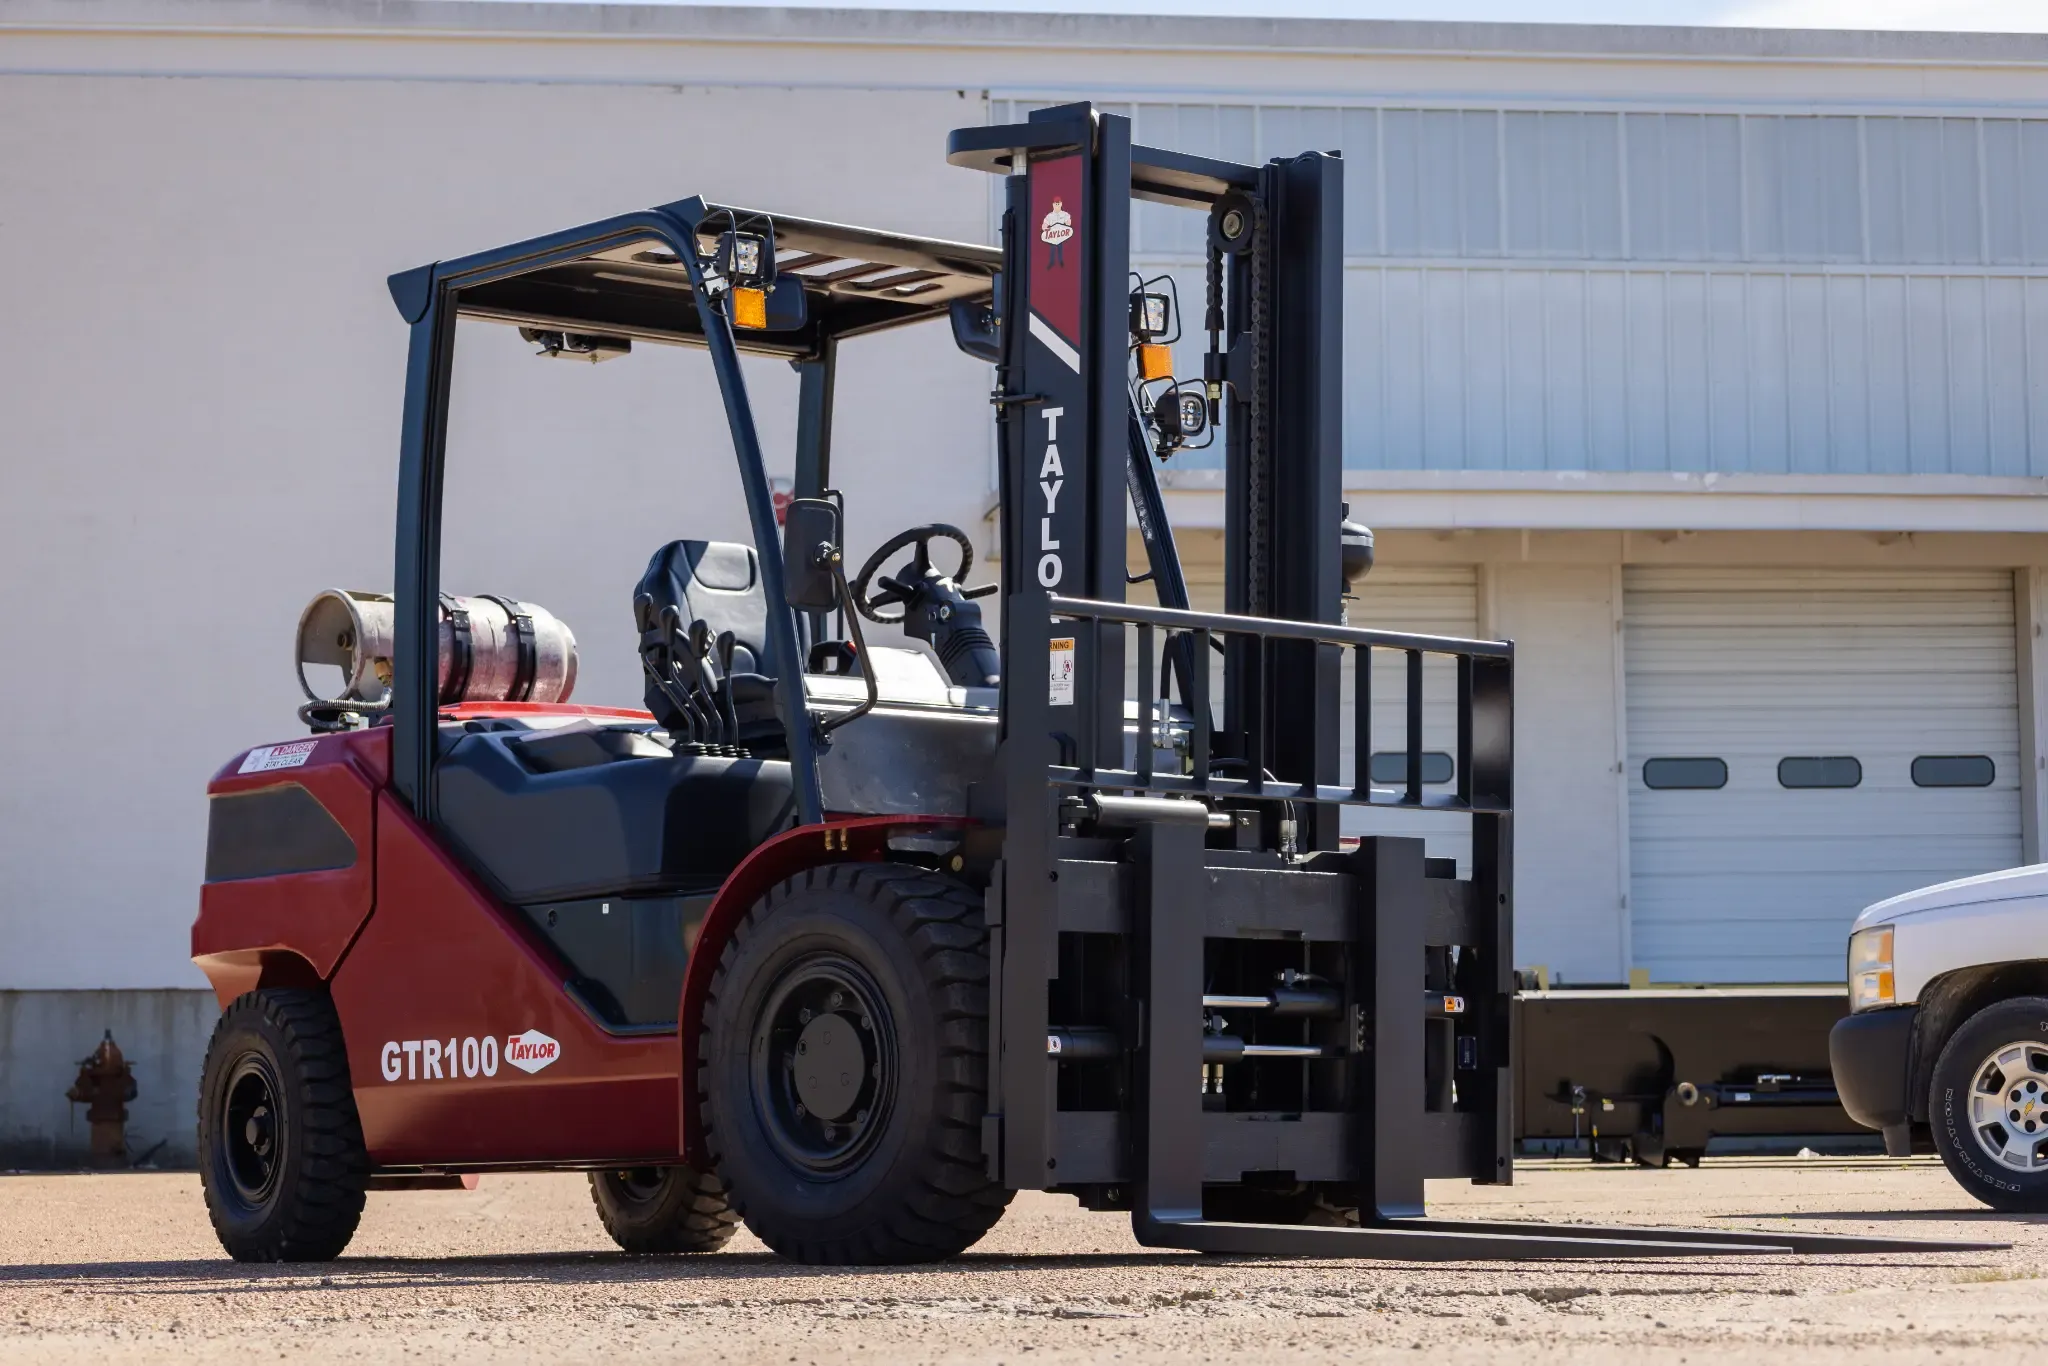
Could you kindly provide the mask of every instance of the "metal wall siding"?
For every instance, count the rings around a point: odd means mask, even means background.
[[[1352,266],[1347,294],[1347,465],[1356,468],[1635,470],[1763,473],[2048,475],[2048,431],[2033,395],[2048,389],[2048,280],[2009,275],[1943,276],[1740,271],[1514,268],[1416,265]]]
[[[1527,109],[1143,103],[1108,108],[1132,117],[1139,142],[1251,162],[1316,147],[1346,156],[1346,465],[1366,469],[1574,470],[2048,476],[2048,414],[2033,399],[2048,383],[2048,119]],[[1133,233],[1140,268],[1174,267],[1188,315],[1200,322],[1202,225],[1195,214],[1142,204]],[[992,119],[1022,118],[1034,102],[994,100]],[[1218,463],[1212,451],[1176,459],[1194,469]]]
[[[1138,142],[1246,162],[1313,149],[1342,152],[1347,163],[1347,251],[1354,257],[1539,257],[1558,261],[1719,262],[2048,267],[2048,119],[1390,107],[1304,108],[1274,105],[1140,103],[1102,107],[1132,118]],[[1201,235],[1170,212],[1146,209],[1133,248],[1151,254],[1199,251]],[[992,120],[1021,119],[1039,102],[993,100]]]

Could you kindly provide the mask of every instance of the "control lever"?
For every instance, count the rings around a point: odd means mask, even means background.
[[[676,615],[673,609],[665,609],[657,620],[651,595],[642,593],[635,601],[636,623],[643,633],[659,631],[659,647],[642,652],[643,667],[649,678],[682,716],[685,729],[690,732],[682,737],[686,741],[695,741],[693,709],[686,691],[678,686],[675,675]]]
[[[671,604],[662,609],[659,623],[664,635],[667,679],[657,678],[664,692],[686,717],[690,731],[688,739],[692,744],[709,740],[710,723],[697,699],[701,678],[700,657],[688,650],[680,623],[680,612]]]
[[[717,702],[719,683],[716,665],[711,653],[711,633],[708,624],[701,618],[692,622],[689,628],[688,643],[697,674],[697,689],[702,700],[701,706],[709,721],[712,742],[720,744],[730,743],[729,737],[725,734],[724,719]]]
[[[723,721],[728,736],[726,744],[738,744],[738,728],[733,685],[733,661],[737,640],[735,633],[725,630],[716,637],[715,646],[720,682],[717,698],[721,705]]]

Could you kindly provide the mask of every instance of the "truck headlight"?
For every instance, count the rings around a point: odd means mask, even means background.
[[[1895,982],[1893,966],[1894,926],[1884,925],[1864,929],[1853,934],[1849,942],[1848,959],[1848,984],[1852,1011],[1860,1011],[1895,1004]]]

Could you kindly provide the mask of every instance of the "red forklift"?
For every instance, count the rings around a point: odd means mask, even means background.
[[[204,1065],[198,1129],[206,1203],[224,1248],[240,1260],[327,1260],[346,1248],[370,1190],[465,1183],[490,1171],[583,1170],[609,1233],[630,1253],[712,1252],[742,1223],[782,1256],[819,1265],[942,1260],[975,1244],[1019,1189],[1069,1192],[1090,1209],[1128,1211],[1141,1243],[1203,1252],[1460,1260],[1903,1249],[1900,1240],[1427,1219],[1425,1179],[1512,1180],[1512,646],[1343,625],[1347,579],[1370,566],[1370,535],[1341,515],[1341,160],[1314,152],[1251,167],[1132,145],[1128,120],[1079,103],[951,135],[951,163],[1004,177],[1000,250],[684,200],[393,276],[389,290],[410,331],[392,594],[325,593],[301,623],[301,665],[338,665],[345,685],[300,710],[312,736],[248,750],[212,780],[205,882],[192,947],[224,1008]],[[718,378],[754,543],[675,540],[619,598],[639,627],[645,710],[574,704],[574,635],[533,602],[445,593],[438,547],[456,320],[513,326],[547,358],[623,363],[651,343],[704,350]],[[847,579],[830,461],[835,355],[859,336],[933,322],[993,369],[1003,581],[972,584],[969,538],[950,525],[906,528]],[[1190,611],[1155,466],[1214,441],[1227,469],[1227,611]],[[1200,213],[1208,224],[1200,373],[1178,374],[1179,299],[1129,266],[1133,200]],[[800,376],[795,498],[777,508],[741,369],[742,355],[786,359]],[[1340,838],[1345,809],[1462,812],[1473,824],[1472,876],[1405,837]],[[1457,737],[1452,791],[1422,788],[1425,656],[1455,660]],[[1405,659],[1404,732],[1370,735],[1374,652]],[[1365,759],[1385,747],[1406,753],[1405,781],[1375,788]],[[1358,767],[1338,772],[1344,709],[1351,710]],[[1133,513],[1148,563],[1126,564]],[[1000,649],[981,617],[993,595]]]

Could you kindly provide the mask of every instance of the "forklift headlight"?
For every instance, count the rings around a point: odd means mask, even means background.
[[[1175,387],[1161,392],[1153,408],[1153,421],[1156,429],[1174,446],[1183,445],[1203,432],[1208,424],[1206,403],[1198,389]]]
[[[728,232],[721,238],[718,264],[720,271],[737,284],[761,286],[768,282],[772,259],[766,236],[752,233]]]
[[[1864,929],[1853,934],[1849,942],[1848,961],[1848,983],[1852,1012],[1894,1005],[1897,1001],[1893,963],[1894,926],[1885,925]]]
[[[1168,295],[1141,291],[1132,295],[1131,332],[1142,341],[1156,341],[1168,336],[1172,320]]]

